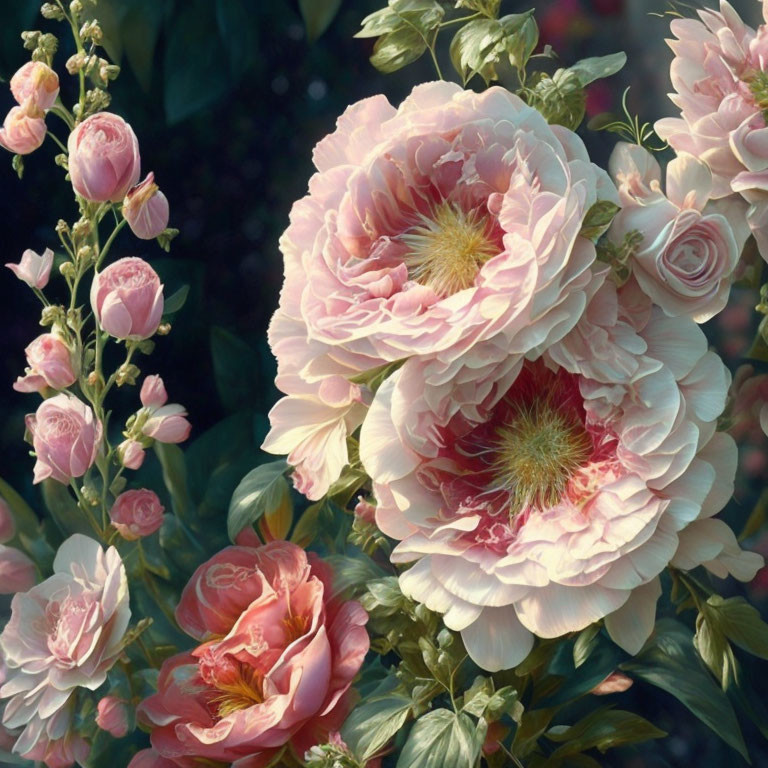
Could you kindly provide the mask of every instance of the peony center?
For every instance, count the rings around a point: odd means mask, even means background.
[[[754,99],[756,105],[761,111],[766,122],[768,122],[768,72],[756,70],[749,73],[744,79]]]
[[[489,219],[477,210],[466,212],[457,206],[444,201],[435,207],[431,216],[420,216],[420,223],[410,229],[398,238],[410,249],[404,259],[410,278],[421,284],[430,287],[439,297],[446,297],[472,286],[479,271],[485,263],[500,252],[491,235]]]

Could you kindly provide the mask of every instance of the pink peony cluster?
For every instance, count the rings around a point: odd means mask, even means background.
[[[54,106],[59,93],[59,76],[45,63],[38,61],[30,61],[21,67],[11,78],[10,85],[12,94],[18,105],[12,108],[7,115],[0,130],[0,146],[18,155],[28,154],[42,146],[46,133],[45,113]]]
[[[331,597],[330,575],[325,565],[293,544],[279,540],[259,548],[229,547],[198,568],[183,593],[176,614],[179,625],[201,644],[190,653],[179,654],[163,663],[156,693],[139,706],[139,719],[152,729],[151,739],[154,753],[143,753],[130,765],[186,766],[199,763],[231,764],[235,768],[268,765],[287,744],[299,756],[339,728],[349,709],[349,688],[369,648],[365,612],[357,602],[341,602]]]

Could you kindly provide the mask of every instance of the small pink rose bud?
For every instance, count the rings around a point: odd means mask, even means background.
[[[59,78],[55,71],[43,62],[31,61],[21,67],[11,78],[10,85],[12,93],[18,104],[22,106],[28,115],[32,117],[42,117],[45,111],[53,107],[59,92]]]
[[[377,507],[359,495],[354,511],[355,516],[365,522],[375,525],[375,516],[376,508]]]
[[[92,309],[102,328],[115,338],[122,339],[141,340],[149,338],[156,332],[161,320],[164,306],[163,287],[157,274],[148,263],[138,257],[128,257],[116,261],[94,277],[90,293]]]
[[[100,450],[103,431],[101,422],[96,419],[91,408],[72,395],[62,393],[42,402],[34,415],[26,415],[26,426],[32,436],[37,459],[34,470],[34,484],[50,477],[67,485],[71,479],[82,476],[94,463]]]
[[[36,573],[34,564],[27,555],[17,549],[0,544],[0,594],[13,594],[19,592],[26,592],[36,584]]]
[[[11,152],[21,155],[29,154],[39,148],[44,141],[46,133],[46,125],[44,119],[28,116],[22,107],[13,107],[8,113],[0,130],[0,146]]]
[[[140,398],[143,406],[147,408],[158,408],[166,404],[168,397],[162,378],[158,375],[150,375],[145,378],[140,391]]]
[[[56,389],[64,389],[75,382],[76,376],[72,368],[70,350],[56,334],[46,333],[36,338],[25,350],[28,366],[24,376],[18,378],[12,387],[18,392],[39,392],[47,386]]]
[[[187,439],[191,430],[191,425],[186,417],[187,413],[183,406],[176,404],[169,404],[154,411],[152,415],[145,423],[142,429],[143,434],[162,443],[181,443]]]
[[[126,440],[119,445],[117,449],[120,460],[124,467],[134,470],[138,470],[143,463],[145,456],[145,451],[141,443],[134,440]]]
[[[11,540],[15,536],[16,528],[12,512],[6,501],[0,497],[0,544],[3,544]]]
[[[162,526],[164,509],[158,497],[153,491],[145,489],[126,491],[118,496],[110,511],[110,518],[113,525],[124,539],[131,541],[151,535]]]
[[[33,288],[41,289],[45,288],[48,283],[53,263],[54,255],[53,251],[47,248],[41,257],[30,249],[25,250],[22,256],[19,264],[7,263],[5,266],[14,272],[17,277],[28,285]]]
[[[70,135],[68,142],[69,158],[69,170],[73,187],[78,194],[88,200],[98,202],[120,202],[140,178],[140,159],[138,141],[131,127],[119,116],[106,112],[100,112],[88,118],[78,125]]]
[[[128,732],[129,728],[128,719],[128,709],[125,702],[114,696],[107,695],[99,700],[97,707],[96,723],[102,730],[106,731],[115,738],[119,739],[124,737]]]
[[[154,174],[150,172],[144,181],[130,190],[125,198],[123,206],[123,214],[133,232],[138,238],[148,240],[156,238],[167,228],[169,220],[169,205],[167,199],[154,182]]]
[[[600,683],[591,690],[591,693],[595,695],[605,695],[623,692],[629,689],[633,685],[633,680],[629,677],[621,672],[615,671],[609,675]]]

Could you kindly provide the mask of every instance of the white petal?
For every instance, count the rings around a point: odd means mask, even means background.
[[[533,636],[519,621],[512,606],[501,608],[485,608],[479,618],[470,626],[462,631],[462,638],[469,655],[476,664],[487,671],[494,672],[505,669],[510,669],[524,660],[533,646]]]
[[[606,616],[605,621],[606,628],[613,641],[624,650],[632,655],[637,654],[653,631],[656,613],[656,605],[662,591],[660,581],[657,577],[650,582],[635,589],[625,604],[616,611]]]

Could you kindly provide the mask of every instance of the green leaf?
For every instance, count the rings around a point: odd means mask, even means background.
[[[287,463],[281,459],[257,467],[247,474],[236,488],[230,503],[227,518],[227,529],[230,540],[234,542],[239,533],[245,528],[258,520],[267,512],[277,508],[284,503],[290,492],[288,484],[284,476],[289,469]]]
[[[299,0],[299,6],[305,24],[308,40],[313,41],[320,37],[327,29],[337,14],[341,4],[341,0]],[[232,0],[223,0],[226,2],[232,2]]]
[[[364,386],[374,394],[376,393],[382,384],[404,364],[405,359],[401,359],[396,361],[379,366],[352,377],[349,380],[354,383]]]
[[[164,484],[171,498],[174,513],[183,521],[189,521],[194,511],[188,488],[186,464],[183,451],[178,445],[155,442],[154,449],[162,467]]]
[[[621,669],[631,676],[662,689],[675,697],[748,761],[748,753],[732,705],[722,690],[713,680],[696,656],[693,645],[693,635],[685,626],[671,619],[662,619],[657,624],[653,642],[633,660],[622,665]]]
[[[500,52],[498,45],[504,34],[503,27],[497,19],[479,19],[468,23],[459,29],[454,36],[450,46],[450,55],[454,68],[461,77],[465,84],[476,74],[480,75],[486,84],[498,78],[495,67],[499,60]]]
[[[427,48],[427,44],[418,30],[411,27],[402,26],[394,31],[379,38],[374,46],[374,52],[370,59],[371,63],[375,68],[384,73],[392,73],[417,60]]]
[[[584,89],[577,75],[570,70],[559,69],[551,76],[545,73],[536,73],[532,89],[527,92],[528,103],[539,111],[549,123],[562,125],[572,130],[576,130],[581,123],[585,114],[586,104]]]
[[[410,697],[393,691],[384,696],[372,698],[354,709],[345,722],[341,732],[342,738],[352,751],[363,763],[378,753],[397,734],[409,717],[412,703]]]
[[[600,200],[593,204],[587,212],[584,219],[580,235],[595,242],[607,231],[616,215],[619,211],[621,207],[608,200]]]
[[[600,628],[599,624],[592,624],[583,630],[578,636],[574,644],[573,651],[573,657],[574,667],[578,669],[588,658],[597,645],[597,636],[600,632]]]
[[[211,331],[211,350],[216,387],[222,402],[227,409],[233,411],[243,410],[254,405],[255,393],[259,392],[261,387],[261,378],[259,374],[259,359],[254,349],[240,338],[220,327],[214,327]]]
[[[349,599],[365,591],[367,582],[382,578],[385,574],[381,567],[365,554],[361,553],[356,557],[344,555],[329,555],[324,561],[331,567],[334,576],[333,585],[333,596],[335,597],[355,588],[350,595]]]
[[[164,304],[163,315],[171,315],[181,310],[187,299],[191,287],[187,284],[181,287],[165,300]]]
[[[170,560],[187,576],[191,575],[203,559],[204,553],[201,546],[179,519],[174,515],[166,515],[159,533],[159,544],[165,552],[165,558]],[[152,567],[153,572],[158,573],[158,568]]]
[[[76,533],[80,533],[92,537],[94,533],[85,514],[80,508],[68,487],[54,480],[48,479],[42,482],[42,492],[44,502],[53,519],[66,536]]]
[[[607,78],[620,71],[626,63],[627,59],[625,52],[619,52],[614,54],[598,57],[587,58],[576,63],[568,71],[576,75],[579,81],[583,87],[599,79]]]
[[[482,719],[478,725],[467,715],[463,713],[457,714],[445,709],[437,709],[423,716],[415,723],[401,752],[396,768],[467,768],[475,765],[480,755],[488,724]]]
[[[362,22],[362,29],[353,36],[357,38],[365,38],[378,37],[393,31],[403,24],[402,19],[395,11],[388,7],[379,10],[365,17]]]
[[[702,659],[721,683],[723,690],[727,689],[732,671],[730,660],[732,656],[730,646],[725,636],[718,627],[709,622],[705,614],[698,614],[696,626],[696,634],[694,638],[694,644]]]
[[[527,710],[522,716],[519,726],[515,733],[512,747],[512,751],[515,756],[522,758],[526,757],[536,748],[537,742],[549,725],[555,713],[555,709],[546,709]]]
[[[168,4],[166,0],[142,0],[138,2],[134,1],[126,11],[120,26],[121,37],[125,55],[141,88],[148,93],[151,87],[153,75],[156,71],[155,52]]]
[[[257,49],[254,31],[254,16],[248,4],[242,0],[216,0],[216,19],[220,36],[223,40],[229,56],[229,70],[234,77],[239,77],[247,71],[253,61],[255,53]],[[318,6],[323,5],[322,0],[309,0]]]
[[[0,495],[9,506],[13,515],[17,533],[19,534],[23,533],[30,537],[35,537],[39,536],[39,529],[40,523],[37,516],[21,495],[10,485],[5,481],[0,478]]]
[[[741,597],[736,597],[725,599],[718,595],[712,595],[708,600],[704,608],[708,623],[716,627],[732,642],[749,653],[763,659],[768,659],[768,624],[762,620],[758,611]]]

